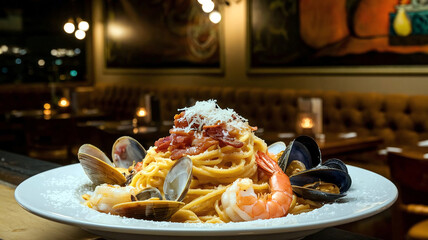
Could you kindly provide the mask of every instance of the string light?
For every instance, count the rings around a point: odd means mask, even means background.
[[[78,29],[76,30],[75,22],[71,17],[64,25],[64,31],[69,34],[70,34],[74,33],[75,37],[80,40],[84,39],[86,37],[86,33],[85,32],[89,30],[89,24],[88,22],[81,19],[82,18],[77,18],[76,23],[77,21],[77,27]]]
[[[214,11],[210,13],[209,16],[210,21],[214,23],[215,24],[219,23],[221,20],[221,15],[218,11]]]
[[[78,29],[80,30],[76,30],[75,35],[76,38],[80,40],[84,39],[86,35],[86,33],[82,30]]]
[[[64,31],[69,34],[72,34],[74,32],[75,28],[74,21],[71,19],[69,19],[67,23],[64,24]]]
[[[207,2],[204,2],[202,6],[202,10],[207,13],[210,13],[212,10],[213,12],[213,10],[215,6],[214,2],[210,1],[205,1]]]
[[[219,11],[213,9],[217,8],[216,7],[215,3],[211,0],[196,0],[202,5],[202,9],[205,13],[209,13],[209,16],[208,16],[211,22],[215,24],[219,23],[221,21],[222,17]],[[219,3],[223,3],[229,6],[231,4],[227,1],[224,1]]]
[[[206,3],[207,2],[212,1],[210,0],[198,0],[198,3],[202,5]]]
[[[89,27],[89,23],[85,21],[84,22],[83,20],[79,22],[78,26],[79,30],[86,31],[88,31]]]

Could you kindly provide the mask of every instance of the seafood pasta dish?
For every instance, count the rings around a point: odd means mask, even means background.
[[[280,141],[268,147],[265,141],[255,135],[257,128],[249,125],[248,121],[231,109],[221,109],[214,100],[196,102],[194,106],[181,109],[174,119],[174,125],[170,130],[170,135],[159,139],[146,151],[135,139],[128,137],[121,137],[113,144],[112,161],[94,145],[84,144],[79,150],[79,160],[85,172],[96,186],[94,191],[82,196],[85,205],[98,211],[127,217],[161,221],[221,223],[285,217],[289,214],[297,214],[321,207],[324,202],[329,202],[345,195],[351,183],[346,167],[339,159],[333,159],[322,165],[317,145],[312,143],[310,138],[305,136],[292,142],[287,147]],[[294,154],[302,149],[306,152]]]

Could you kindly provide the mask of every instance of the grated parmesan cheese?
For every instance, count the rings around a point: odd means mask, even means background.
[[[206,101],[197,101],[194,106],[178,109],[178,111],[185,111],[184,116],[178,121],[185,119],[189,123],[187,127],[183,128],[176,128],[174,125],[174,129],[183,131],[188,132],[192,130],[201,131],[204,125],[210,126],[211,125],[215,125],[225,123],[228,131],[237,130],[241,132],[249,127],[248,120],[236,113],[233,109],[227,108],[228,109],[223,109],[219,107],[216,100],[211,99]],[[198,129],[192,128],[194,126],[198,126]]]

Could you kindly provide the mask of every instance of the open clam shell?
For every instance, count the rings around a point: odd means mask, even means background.
[[[298,195],[306,199],[317,201],[326,202],[330,202],[342,197],[346,195],[346,191],[348,191],[352,183],[351,178],[348,173],[336,168],[321,167],[312,169],[302,172],[296,174],[290,177],[290,182],[292,186],[294,192]],[[314,189],[302,186],[313,183],[318,181],[335,184],[340,190],[340,194],[329,193]]]
[[[159,221],[167,220],[176,212],[185,205],[182,201],[187,193],[192,177],[192,166],[193,168],[192,160],[188,157],[182,157],[173,165],[165,178],[164,185],[163,185],[165,200],[157,199],[153,199],[158,193],[157,189],[149,188],[142,190],[141,195],[137,194],[138,201],[129,202],[118,204],[113,207],[113,213],[123,216],[134,218]]]
[[[129,202],[113,205],[113,213],[122,216],[139,219],[151,220],[160,221],[164,221],[170,219],[172,215],[185,205],[183,202],[164,200],[147,200],[143,201],[139,201]]]
[[[117,139],[113,145],[112,150],[112,157],[115,167],[123,168],[127,168],[134,163],[139,162],[146,156],[146,151],[142,145],[138,141],[131,137],[128,136],[124,136]]]
[[[310,169],[317,166],[321,163],[321,152],[319,147],[315,140],[311,137],[302,135],[296,138],[288,145],[286,149],[278,160],[278,164],[285,173],[287,168],[292,161],[296,160],[300,162],[304,165],[306,169]]]
[[[280,153],[285,151],[286,149],[286,144],[284,142],[280,141],[276,142],[268,146],[268,152],[276,156],[278,156]]]
[[[163,187],[164,191],[165,198],[168,200],[178,201],[182,201],[187,193],[191,182],[192,176],[192,169],[193,165],[192,160],[188,157],[183,157],[176,161],[176,162],[172,167],[168,173],[165,179]]]
[[[127,169],[135,163],[141,161],[146,155],[146,151],[142,145],[136,140],[127,136],[118,138],[113,145],[112,153],[113,163],[107,156],[107,155],[98,148],[90,144],[83,144],[79,149],[78,154],[78,158],[86,174],[92,182],[98,185],[104,183],[122,185],[131,181],[133,175],[129,175],[128,179],[124,176],[129,173]]]
[[[86,174],[89,178],[94,184],[99,185],[104,183],[113,184],[123,185],[126,181],[124,173],[115,168],[111,162],[105,154],[100,150],[94,146],[89,144],[83,144],[79,149],[78,154],[78,158],[82,167]]]
[[[138,201],[142,201],[151,199],[156,198],[160,200],[164,199],[163,198],[161,193],[157,188],[153,187],[149,187],[144,189],[136,195],[136,197]]]

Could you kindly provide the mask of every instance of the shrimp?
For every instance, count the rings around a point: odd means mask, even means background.
[[[258,195],[254,192],[252,180],[248,178],[238,179],[222,194],[221,201],[222,206],[225,213],[232,221],[247,221],[259,219],[265,219],[276,218],[286,216],[292,201],[292,188],[288,177],[281,169],[275,161],[269,157],[266,153],[258,152],[256,156],[256,161],[258,165],[269,177],[270,193]]]
[[[117,204],[127,202],[131,202],[134,197],[135,200],[136,189],[130,186],[122,187],[115,185],[103,184],[96,187],[94,193],[91,195],[85,195],[82,197],[86,200],[85,205],[101,212],[108,213],[115,213],[112,211],[112,207]]]

